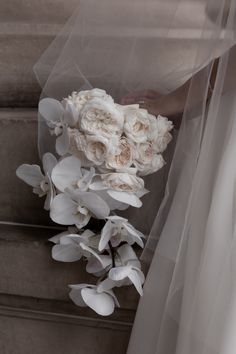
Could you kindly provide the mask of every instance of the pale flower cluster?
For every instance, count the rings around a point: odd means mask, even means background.
[[[141,265],[133,249],[134,243],[143,248],[144,235],[133,227],[127,220],[114,214],[114,210],[123,210],[130,206],[138,208],[142,206],[141,197],[147,193],[143,177],[161,169],[165,164],[162,154],[171,140],[172,123],[166,118],[161,116],[155,117],[137,105],[122,106],[114,102],[113,98],[103,90],[97,88],[87,91],[74,92],[61,102],[47,97],[39,102],[39,114],[47,123],[50,133],[56,137],[55,146],[59,159],[50,153],[46,153],[43,157],[43,172],[39,166],[24,164],[17,169],[17,176],[34,188],[33,192],[41,197],[46,195],[45,209],[49,210],[51,219],[58,224],[68,226],[68,230],[50,239],[54,244],[52,251],[52,257],[56,260],[64,262],[75,262],[82,258],[87,260],[86,271],[98,277],[97,285],[87,284],[70,285],[71,290],[70,297],[78,306],[88,306],[101,315],[110,315],[119,304],[112,288],[133,284],[141,296],[144,277],[141,269]],[[104,225],[101,230],[95,230],[85,229],[91,218],[104,219]]]

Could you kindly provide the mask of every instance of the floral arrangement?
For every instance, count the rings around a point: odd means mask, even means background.
[[[112,97],[103,90],[96,88],[88,91],[74,92],[61,102],[50,98],[42,99],[39,104],[39,113],[46,123],[51,134],[56,137],[55,148],[59,158],[48,152],[42,158],[43,172],[38,165],[23,164],[16,171],[17,176],[33,188],[33,192],[40,197],[46,196],[44,208],[50,211],[50,217],[57,224],[68,226],[67,230],[49,239],[55,244],[52,248],[52,259],[63,262],[74,262],[84,258],[87,262],[86,271],[98,278],[96,284],[80,284],[70,285],[70,297],[77,306],[88,306],[99,314],[105,316],[112,314],[115,308],[119,303],[113,291],[114,288],[133,284],[140,295],[145,278],[141,268],[141,264],[133,248],[135,244],[142,248],[144,244],[144,235],[133,227],[126,219],[115,214],[114,210],[124,210],[131,206],[138,208],[142,206],[141,198],[148,192],[145,188],[143,177],[161,169],[165,164],[162,154],[171,140],[172,123],[162,116],[155,117],[137,105],[123,106],[115,103]],[[91,218],[104,220],[102,230],[90,230],[87,226]]]

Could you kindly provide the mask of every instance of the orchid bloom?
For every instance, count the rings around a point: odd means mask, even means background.
[[[68,127],[74,127],[78,120],[78,113],[75,109],[73,105],[69,103],[64,104],[64,106],[58,101],[54,99],[50,98],[44,98],[39,103],[39,113],[45,120],[47,124],[52,135],[57,135],[56,144],[56,149],[57,153],[61,156],[65,155],[68,151],[69,147],[69,140]]]
[[[40,197],[46,196],[44,207],[48,211],[54,197],[55,193],[51,179],[51,175],[53,168],[57,165],[57,160],[51,153],[47,153],[43,155],[42,162],[44,174],[42,172],[40,166],[36,165],[23,164],[16,169],[16,175],[22,180],[29,185],[33,187],[33,193],[37,194]]]
[[[92,192],[86,192],[78,190],[72,191],[66,189],[65,193],[61,193],[55,197],[51,205],[50,212],[50,216],[53,221],[59,224],[64,225],[76,225],[80,229],[87,225],[92,215],[93,216],[99,219],[105,219],[109,215],[110,211],[109,207],[105,201],[99,196]]]
[[[64,158],[56,165],[52,171],[52,180],[55,186],[59,191],[64,192],[66,188],[75,189],[79,189],[82,191],[87,191],[95,173],[95,169],[91,168],[89,171],[81,168],[81,162],[77,157],[73,156],[69,156]]]
[[[72,289],[69,295],[72,301],[78,306],[82,307],[87,306],[94,310],[98,314],[102,316],[109,316],[114,312],[115,306],[119,307],[120,306],[116,297],[112,290],[100,291],[97,286],[89,284],[77,284],[68,286]]]
[[[124,241],[131,245],[137,243],[140,247],[144,246],[142,238],[146,238],[141,232],[137,230],[129,223],[127,219],[115,215],[107,217],[107,221],[101,232],[101,238],[99,244],[99,248],[98,246],[99,251],[102,251],[108,247],[108,243],[110,240],[112,247],[117,247],[120,243]]]
[[[144,283],[145,277],[143,273],[140,268],[141,268],[140,263],[136,255],[131,246],[125,244],[119,247],[117,251],[118,257],[121,261],[117,265],[109,270],[108,277],[104,280],[98,285],[98,291],[106,291],[111,289],[115,287],[119,287],[128,285],[133,284],[140,295],[142,296],[143,294],[142,284]]]
[[[52,251],[52,258],[58,261],[65,262],[72,262],[80,260],[82,256],[89,256],[92,251],[89,247],[95,247],[98,243],[98,237],[91,231],[87,229],[81,234],[72,234],[62,235],[58,243],[53,246]],[[85,247],[84,246],[88,246],[88,249]]]

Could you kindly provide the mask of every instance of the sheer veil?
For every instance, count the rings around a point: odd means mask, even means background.
[[[143,89],[154,89],[164,93],[173,91],[192,77],[184,114],[166,184],[165,193],[159,211],[155,207],[149,230],[150,234],[143,255],[143,260],[150,265],[143,297],[140,302],[128,350],[129,354],[234,354],[234,333],[232,329],[236,321],[235,264],[235,188],[236,166],[234,157],[236,149],[236,81],[234,74],[236,54],[235,46],[235,0],[197,0],[193,1],[175,0],[122,0],[118,1],[104,0],[82,0],[74,14],[65,27],[35,66],[35,71],[42,88],[42,95],[62,99],[74,90],[98,87],[105,89],[118,100],[127,92]],[[39,116],[39,148],[40,154],[51,149],[50,138]],[[144,218],[155,203],[156,191],[152,190],[145,204]],[[214,59],[220,57],[215,85],[211,87],[210,80]],[[160,174],[153,175],[157,191],[160,187]],[[209,90],[212,96],[209,102]]]

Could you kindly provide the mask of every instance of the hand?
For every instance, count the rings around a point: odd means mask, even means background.
[[[179,127],[181,121],[182,115],[179,109],[178,104],[172,95],[163,95],[157,91],[151,90],[140,91],[132,92],[122,98],[121,104],[125,105],[134,104],[139,104],[140,108],[147,109],[148,112],[156,116],[160,115],[169,117],[173,122],[176,128]]]
[[[147,109],[150,114],[156,115],[161,114],[160,111],[161,107],[160,103],[162,100],[164,96],[158,92],[153,90],[145,90],[143,91],[138,91],[129,93],[129,94],[122,98],[121,103],[122,104],[126,105],[133,104],[139,104],[140,108],[144,108]]]

